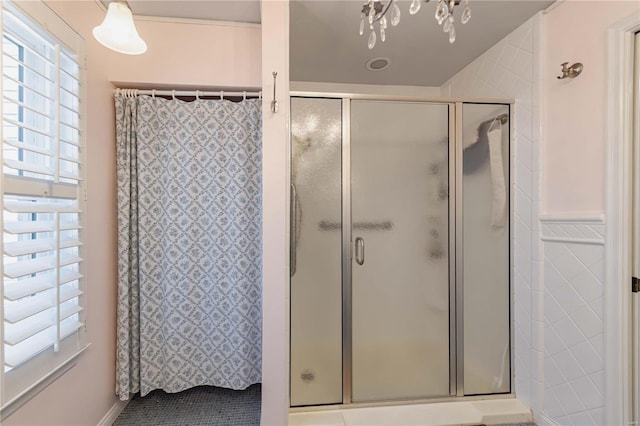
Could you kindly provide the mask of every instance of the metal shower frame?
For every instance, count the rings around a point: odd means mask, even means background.
[[[514,223],[513,219],[514,205],[513,187],[514,167],[514,99],[476,98],[471,99],[451,98],[435,98],[331,92],[291,91],[289,97],[339,99],[342,103],[342,144],[341,148],[342,190],[342,394],[342,403],[336,404],[289,407],[290,412],[310,411],[343,408],[355,408],[453,401],[515,398],[514,355],[514,314],[513,285],[515,281],[514,266]],[[352,267],[351,190],[351,100],[412,102],[429,104],[448,105],[450,143],[449,148],[449,165],[456,165],[449,168],[449,187],[455,189],[453,197],[449,197],[449,239],[455,243],[449,245],[449,259],[456,259],[449,262],[449,345],[450,389],[449,396],[417,399],[398,399],[369,402],[352,402]],[[473,104],[504,105],[509,107],[509,278],[510,392],[506,393],[464,396],[464,369],[463,277],[462,198],[462,114],[463,104]]]

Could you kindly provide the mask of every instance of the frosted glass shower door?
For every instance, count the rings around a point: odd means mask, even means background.
[[[352,266],[352,401],[357,402],[448,396],[450,392],[449,309],[449,140],[448,105],[404,102],[353,100],[351,104],[351,191],[353,256]]]
[[[462,255],[464,349],[464,395],[506,393],[510,392],[510,291],[509,150],[509,105],[479,104],[464,103],[462,110],[462,168],[461,172],[462,200],[462,245],[458,248]]]
[[[341,180],[342,102],[338,99],[306,98],[291,98],[291,230],[290,253],[291,341],[290,351],[291,406],[297,406],[342,403],[342,295]]]

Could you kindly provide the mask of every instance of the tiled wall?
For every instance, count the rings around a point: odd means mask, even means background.
[[[543,394],[540,424],[583,425],[604,425],[603,406],[604,373],[603,350],[603,304],[604,224],[602,220],[573,221],[547,219],[542,221],[541,235],[544,254],[543,306],[540,313],[544,323],[543,342],[544,371],[542,387]]]
[[[442,96],[472,98],[491,98],[514,99],[515,143],[514,186],[511,192],[515,198],[515,214],[514,218],[515,244],[514,320],[515,324],[515,387],[517,396],[527,405],[532,406],[532,385],[534,378],[532,374],[532,300],[532,264],[533,254],[538,252],[538,239],[532,237],[538,214],[539,147],[539,136],[533,130],[537,128],[539,81],[536,70],[539,28],[539,19],[536,15],[482,55],[442,86]]]
[[[541,162],[540,102],[542,86],[540,71],[541,45],[540,23],[543,18],[539,13],[486,52],[442,86],[442,95],[466,98],[509,98],[515,100],[514,112],[515,130],[514,186],[511,191],[515,198],[514,236],[515,279],[514,284],[515,389],[517,397],[532,408],[537,422],[542,425],[604,425],[603,332],[603,290],[604,222],[602,218],[568,217],[539,219]]]

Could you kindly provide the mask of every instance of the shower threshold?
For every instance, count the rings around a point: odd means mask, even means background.
[[[298,411],[289,413],[289,426],[389,426],[393,425],[414,426],[443,426],[466,425],[494,425],[532,422],[533,418],[530,409],[517,399],[513,398],[500,399],[446,402],[403,405],[332,409],[320,411]]]

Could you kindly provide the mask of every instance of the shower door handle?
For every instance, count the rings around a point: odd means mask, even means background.
[[[364,239],[360,237],[357,237],[355,241],[355,259],[357,264],[359,265],[363,265],[365,260],[365,250]]]
[[[290,197],[290,277],[293,277],[295,275],[297,267],[297,241],[298,225],[297,218],[298,200],[296,188],[292,182],[290,189],[291,190]]]

